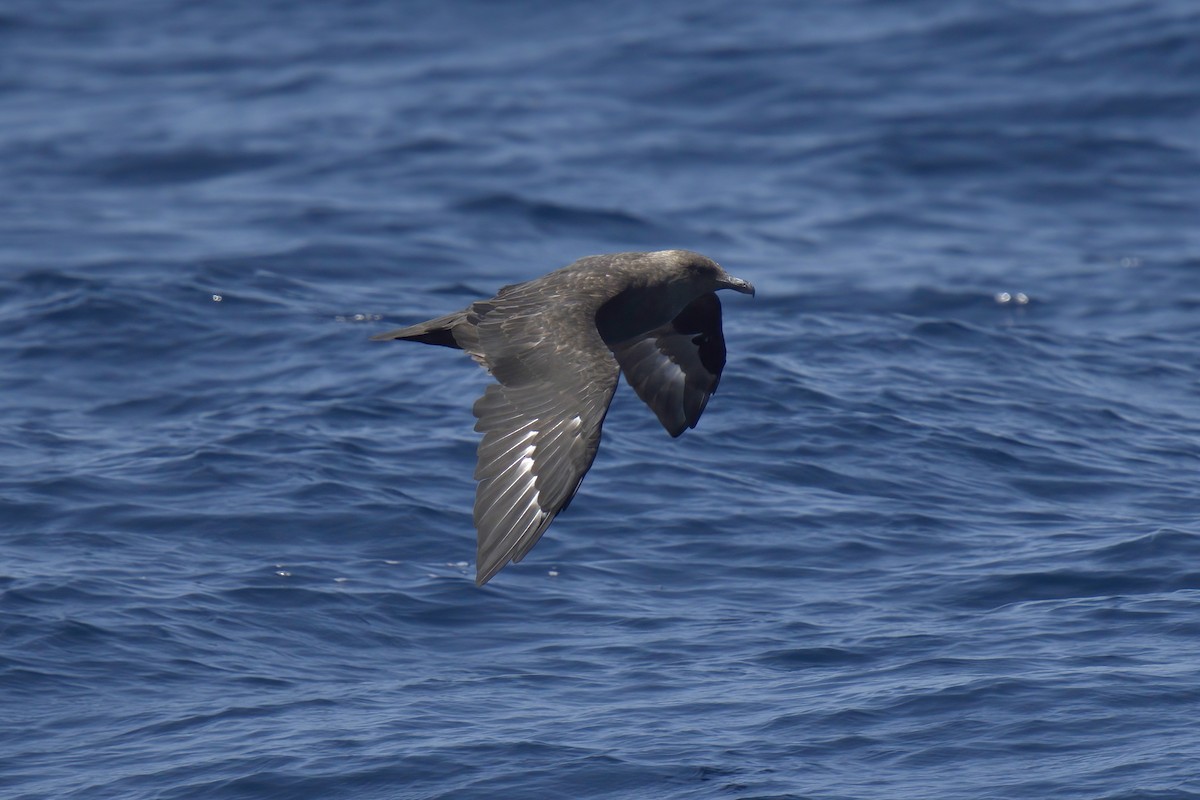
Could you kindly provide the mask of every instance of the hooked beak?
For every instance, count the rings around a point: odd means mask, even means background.
[[[753,296],[755,295],[755,288],[750,282],[737,278],[729,276],[724,286],[735,291]]]

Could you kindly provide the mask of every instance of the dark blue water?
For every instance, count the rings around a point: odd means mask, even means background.
[[[7,0],[0,8],[0,794],[5,798],[1105,798],[1200,798],[1200,5],[1129,0],[791,3],[289,3]],[[478,590],[474,585],[472,402],[488,380],[461,352],[367,341],[371,333],[445,312],[591,253],[672,247],[698,249],[759,286],[758,298],[726,297],[729,368],[698,429],[672,441],[626,386],[617,394],[598,459],[579,496],[528,558]]]

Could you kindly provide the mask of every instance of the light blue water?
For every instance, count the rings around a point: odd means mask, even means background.
[[[1200,798],[1200,181],[1200,11],[1193,2],[703,3],[49,3],[11,0],[0,8],[0,797],[29,798],[1105,798]],[[459,352],[366,340],[373,332],[446,312],[591,253],[670,247],[697,249],[759,286],[758,297],[726,299],[729,367],[698,429],[672,441],[626,386],[617,395],[599,456],[578,497],[527,559],[474,588],[472,404],[488,377]]]

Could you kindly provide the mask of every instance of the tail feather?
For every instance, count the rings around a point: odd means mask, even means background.
[[[460,311],[448,315],[409,326],[388,331],[370,337],[372,341],[399,340],[408,340],[458,349],[462,349],[461,345],[455,340],[452,330],[455,325],[462,323],[464,316],[464,312]]]

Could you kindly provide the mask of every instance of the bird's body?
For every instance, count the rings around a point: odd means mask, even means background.
[[[482,585],[510,561],[519,561],[571,500],[596,455],[602,424],[621,372],[673,437],[695,425],[719,379],[725,360],[720,304],[714,292],[722,287],[753,294],[753,286],[731,276],[706,257],[684,250],[590,256],[542,277],[502,288],[494,298],[475,302],[459,312],[374,336],[375,340],[404,339],[463,349],[496,379],[474,405],[477,431],[483,433],[475,475],[478,482],[474,514],[478,534],[477,583]]]

